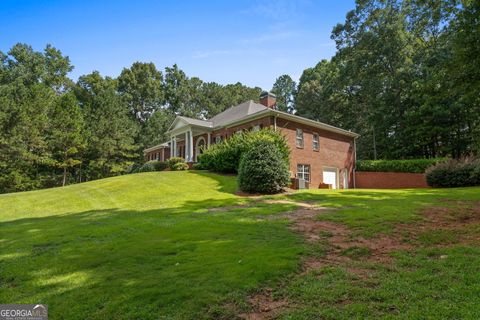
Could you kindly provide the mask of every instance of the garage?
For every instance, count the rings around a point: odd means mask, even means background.
[[[324,168],[323,171],[323,183],[328,184],[332,186],[332,189],[337,189],[338,187],[338,172],[337,168]]]

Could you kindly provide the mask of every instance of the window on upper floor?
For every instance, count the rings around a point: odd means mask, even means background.
[[[313,149],[313,150],[318,151],[319,149],[319,134],[317,133],[313,133],[312,145]]]
[[[296,129],[296,147],[299,148],[303,148],[304,144],[303,134],[303,130],[301,129]]]
[[[310,165],[306,164],[297,164],[297,178],[302,179],[303,179],[306,181],[310,181]]]

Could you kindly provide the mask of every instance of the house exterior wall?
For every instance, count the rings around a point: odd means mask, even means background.
[[[296,176],[298,164],[303,164],[310,165],[311,178],[310,181],[310,188],[314,189],[319,188],[321,183],[323,183],[323,171],[325,168],[330,169],[336,168],[339,188],[345,188],[343,178],[343,172],[346,171],[348,176],[348,188],[353,188],[353,172],[355,159],[354,142],[354,138],[298,123],[282,119],[277,119],[277,130],[283,133],[286,138],[291,151],[290,160],[290,169],[292,177]],[[303,148],[296,147],[296,129],[303,129]],[[313,133],[318,133],[319,137],[319,151],[313,150]]]
[[[355,158],[354,149],[354,138],[291,121],[277,118],[276,123],[277,130],[281,132],[286,138],[290,151],[290,170],[292,179],[297,175],[297,165],[300,164],[310,165],[311,178],[309,183],[311,189],[319,188],[323,181],[323,172],[324,168],[333,169],[337,169],[338,184],[339,188],[344,188],[343,173],[346,172],[348,177],[348,188],[353,188],[353,171]],[[213,145],[217,136],[221,136],[223,140],[230,137],[240,130],[249,130],[258,125],[263,128],[269,127],[273,127],[275,122],[273,116],[265,116],[265,117],[253,120],[230,127],[212,131],[210,144]],[[296,147],[296,129],[303,129],[304,144],[303,148]],[[207,143],[208,134],[204,133],[193,137],[194,160],[197,153],[196,147],[198,139],[202,136]],[[319,151],[313,150],[313,133],[319,134]],[[184,141],[179,141],[177,144],[180,156],[185,157]],[[164,150],[169,156],[169,147]],[[159,152],[156,150],[146,154],[154,153]]]
[[[162,149],[164,153],[164,161],[168,160],[170,157],[170,150],[167,146],[167,148],[162,148],[156,149],[152,151],[145,153],[145,161],[156,160],[157,152],[158,154],[158,160],[161,161],[162,159]]]

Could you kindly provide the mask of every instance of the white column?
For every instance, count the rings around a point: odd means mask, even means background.
[[[171,135],[170,142],[170,158],[173,157],[174,151],[173,152],[174,144],[173,138]]]
[[[188,143],[189,141],[188,136],[188,132],[189,131],[185,132],[185,147],[184,145],[185,149],[184,148],[185,152],[185,161],[188,162],[189,160],[189,148]]]
[[[194,161],[193,154],[193,133],[191,129],[190,128],[189,135],[189,161],[193,162]]]
[[[207,134],[207,148],[210,147],[211,135],[211,134],[209,131]]]

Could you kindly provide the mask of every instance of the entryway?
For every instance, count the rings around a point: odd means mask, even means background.
[[[323,171],[323,183],[328,184],[332,186],[332,189],[337,189],[338,187],[338,169],[336,168],[324,168]]]

